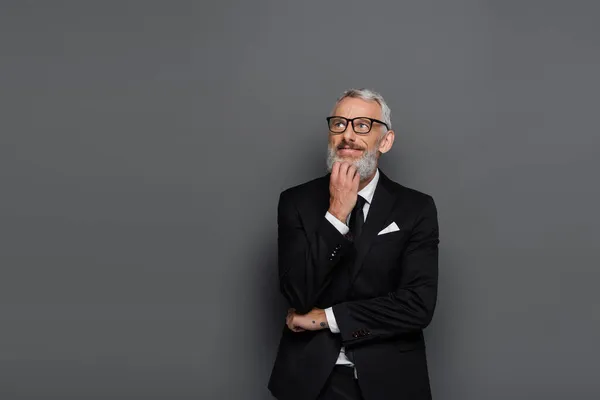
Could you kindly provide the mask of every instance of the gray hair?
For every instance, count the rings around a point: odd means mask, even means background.
[[[375,91],[364,88],[359,89],[350,89],[345,91],[336,101],[336,105],[342,100],[347,97],[354,98],[359,98],[366,101],[375,101],[380,105],[381,109],[382,117],[382,121],[385,122],[390,130],[392,129],[391,116],[391,111],[389,107],[385,101],[382,95]]]

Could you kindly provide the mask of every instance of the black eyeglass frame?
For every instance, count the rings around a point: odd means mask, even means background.
[[[341,134],[345,132],[347,128],[351,125],[354,132],[360,135],[365,135],[369,134],[372,129],[374,122],[384,125],[388,131],[390,130],[388,126],[385,122],[373,118],[367,117],[357,117],[350,119],[344,117],[338,116],[330,116],[326,118],[328,124],[328,128],[331,133],[336,134]],[[346,127],[343,131],[339,132],[335,132],[331,130],[330,124],[330,120],[334,118],[338,118],[347,121]],[[368,132],[357,132],[354,126],[354,121],[359,119],[363,119],[370,120],[371,122]]]

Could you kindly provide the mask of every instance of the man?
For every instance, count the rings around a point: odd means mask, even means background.
[[[378,157],[391,149],[394,141],[389,108],[379,93],[364,89],[346,91],[337,101],[331,116],[327,118],[329,130],[328,161],[329,174],[282,192],[278,201],[278,254],[280,289],[290,305],[269,385],[270,392],[279,400],[321,400],[344,399],[386,400],[390,399],[419,400],[431,399],[423,330],[431,321],[436,303],[438,271],[438,226],[436,206],[431,196],[403,186],[389,179],[378,167]]]

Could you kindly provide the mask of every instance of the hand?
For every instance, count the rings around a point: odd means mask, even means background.
[[[297,314],[293,308],[289,308],[286,318],[286,323],[289,329],[295,332],[302,332],[308,330],[314,331],[329,328],[324,309],[313,308],[309,313],[303,315]]]
[[[356,204],[358,189],[360,181],[360,176],[355,166],[348,162],[335,162],[332,168],[329,187],[330,193],[330,206],[328,211],[339,220],[345,224],[348,216]]]

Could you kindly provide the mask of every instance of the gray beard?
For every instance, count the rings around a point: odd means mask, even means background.
[[[369,151],[365,151],[362,156],[358,159],[350,161],[354,165],[357,169],[361,180],[365,180],[374,174],[376,170],[378,158],[376,149]],[[327,157],[327,168],[328,172],[332,171],[333,164],[337,161],[349,161],[349,160],[342,158],[337,156],[335,148],[331,148],[331,146],[328,146]]]

